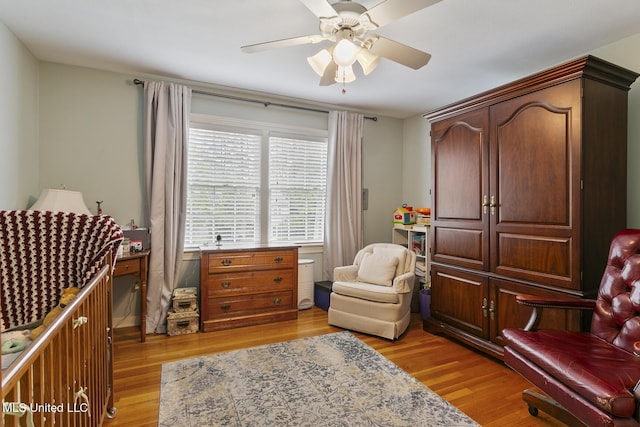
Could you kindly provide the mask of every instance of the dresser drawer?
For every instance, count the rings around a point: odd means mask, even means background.
[[[291,290],[295,282],[292,269],[280,269],[274,270],[235,272],[227,274],[208,274],[207,287],[208,297],[218,297],[230,295],[250,294],[270,292],[285,290]]]
[[[139,274],[140,270],[140,258],[133,259],[124,261],[120,261],[116,263],[114,271],[114,277],[126,275],[131,274]]]
[[[293,298],[291,292],[277,292],[265,294],[241,296],[229,298],[208,298],[207,307],[209,315],[209,319],[224,318],[231,316],[247,315],[277,309],[287,309],[292,307]]]
[[[243,252],[221,253],[208,254],[208,269],[209,273],[213,273],[226,272],[235,270],[281,268],[290,268],[294,263],[295,254],[290,251],[260,251],[256,252]]]

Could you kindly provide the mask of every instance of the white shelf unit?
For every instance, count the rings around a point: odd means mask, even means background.
[[[409,229],[393,227],[392,232],[392,243],[398,244],[406,247],[412,250],[416,253],[416,276],[422,288],[430,281],[429,251],[429,225],[415,225]]]

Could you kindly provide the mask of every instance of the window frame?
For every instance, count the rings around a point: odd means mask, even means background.
[[[194,113],[190,114],[190,127],[194,123],[220,131],[243,132],[261,135],[260,172],[259,213],[259,241],[254,244],[264,244],[269,243],[270,229],[269,198],[269,140],[270,136],[298,139],[328,143],[328,130],[283,124],[223,117],[205,114]],[[303,246],[322,246],[324,241],[307,241],[305,242],[289,242]],[[187,246],[185,241],[185,250],[198,248],[192,245]],[[282,242],[274,242],[277,244]]]

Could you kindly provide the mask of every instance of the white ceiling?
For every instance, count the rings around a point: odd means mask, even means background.
[[[590,52],[597,48],[640,32],[640,0],[445,0],[381,28],[376,33],[432,54],[432,59],[425,68],[414,70],[385,59],[369,76],[362,76],[346,86],[347,93],[343,95],[341,85],[318,86],[319,78],[308,65],[305,58],[317,52],[323,44],[297,46],[250,54],[240,52],[240,46],[279,39],[318,33],[318,19],[298,0],[0,0],[0,18],[38,59],[131,74],[131,78],[152,75],[262,92],[401,118],[425,112]],[[361,4],[369,9],[381,0],[361,0]]]

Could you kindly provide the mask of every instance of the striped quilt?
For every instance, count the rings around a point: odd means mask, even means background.
[[[42,319],[58,302],[64,288],[73,286],[82,288],[100,268],[103,257],[111,251],[114,264],[118,248],[123,238],[122,230],[111,216],[94,216],[64,212],[26,211],[0,211],[0,263],[1,311],[0,328],[5,330],[32,323]]]

